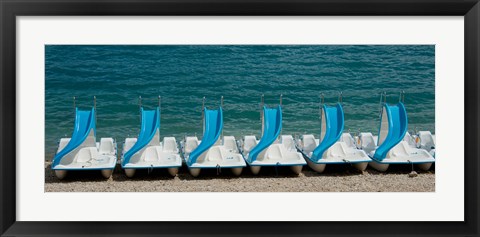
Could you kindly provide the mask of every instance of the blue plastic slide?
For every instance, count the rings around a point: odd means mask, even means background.
[[[248,162],[250,163],[254,162],[262,151],[267,148],[276,140],[280,133],[282,128],[282,110],[280,105],[276,108],[267,108],[265,105],[263,109],[264,110],[263,114],[264,124],[264,129],[262,137],[260,141],[250,152],[248,156]]]
[[[317,161],[322,158],[324,152],[338,141],[343,132],[344,126],[344,114],[343,109],[340,103],[335,106],[328,106],[324,105],[323,110],[325,114],[325,122],[326,128],[325,135],[323,139],[319,145],[314,150],[311,158],[313,161]]]
[[[142,120],[141,125],[141,130],[139,135],[137,141],[132,148],[125,153],[123,161],[121,166],[128,164],[132,156],[143,148],[150,143],[156,132],[160,127],[160,114],[158,106],[155,110],[144,110],[142,106],[141,111]]]
[[[223,112],[221,107],[217,110],[208,110],[206,107],[204,110],[204,132],[203,137],[200,143],[197,148],[190,153],[188,161],[188,165],[190,166],[195,163],[199,156],[204,152],[214,145],[219,138],[221,134],[223,127]]]
[[[72,151],[83,143],[93,128],[94,136],[96,136],[95,112],[95,110],[93,107],[91,110],[80,110],[76,107],[76,115],[73,134],[69,142],[60,152],[55,155],[52,166],[53,167],[57,166],[60,162],[63,157]]]
[[[395,105],[391,105],[385,104],[384,108],[387,114],[388,122],[388,134],[383,142],[376,150],[373,158],[380,161],[384,159],[389,151],[403,139],[407,131],[408,127],[408,122],[406,110],[402,102]]]

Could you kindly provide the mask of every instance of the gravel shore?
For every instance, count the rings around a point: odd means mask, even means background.
[[[176,177],[171,177],[166,170],[157,169],[150,172],[142,170],[132,179],[127,178],[118,164],[111,178],[105,180],[99,171],[70,172],[64,180],[58,180],[50,166],[51,162],[45,162],[45,192],[435,192],[435,172],[433,166],[431,171],[415,171],[419,174],[415,177],[410,177],[411,166],[407,165],[391,166],[387,172],[381,173],[369,168],[365,171],[361,172],[348,165],[328,165],[324,173],[318,174],[305,165],[301,174],[296,176],[287,168],[263,168],[258,176],[252,175],[248,168],[244,169],[240,177],[234,176],[229,169],[222,169],[218,175],[215,169],[202,171],[199,177],[195,178],[189,174],[187,168],[182,167]]]

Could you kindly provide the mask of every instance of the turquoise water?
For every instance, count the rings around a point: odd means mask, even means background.
[[[86,109],[93,105],[93,96],[97,96],[97,137],[114,137],[120,142],[128,136],[137,136],[140,127],[138,97],[142,95],[144,107],[153,108],[157,103],[157,95],[162,96],[161,136],[174,136],[179,139],[186,135],[202,134],[201,112],[202,97],[206,96],[206,106],[212,108],[220,105],[220,97],[224,95],[224,134],[239,137],[251,134],[260,136],[261,125],[260,114],[260,97],[265,94],[265,103],[272,106],[279,103],[279,95],[283,93],[283,134],[319,133],[318,105],[320,93],[325,93],[325,103],[336,103],[338,91],[343,91],[343,102],[345,114],[345,129],[353,132],[368,131],[376,133],[379,121],[379,93],[386,90],[390,104],[398,101],[398,92],[405,90],[405,103],[409,119],[409,130],[435,130],[435,49],[434,45],[348,46],[315,45],[264,46],[78,46],[46,45],[45,50],[45,157],[50,160],[55,152],[59,138],[71,135],[74,121],[73,96],[77,97],[76,105]]]

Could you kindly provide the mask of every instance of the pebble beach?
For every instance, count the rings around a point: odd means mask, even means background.
[[[158,169],[151,171],[143,170],[131,179],[126,177],[118,164],[110,179],[104,179],[99,171],[70,172],[64,180],[57,179],[50,166],[51,162],[45,162],[45,192],[435,192],[435,167],[428,171],[415,170],[416,175],[411,174],[411,166],[407,165],[391,166],[387,172],[381,173],[369,168],[363,172],[357,170],[347,165],[332,165],[327,167],[324,173],[318,173],[305,166],[299,176],[295,175],[287,168],[263,168],[259,175],[252,175],[248,168],[243,170],[242,175],[238,177],[234,176],[229,169],[222,169],[217,175],[217,170],[203,170],[199,177],[194,178],[188,172],[187,168],[182,167],[176,177],[171,177],[166,170]]]
[[[64,180],[58,180],[50,166],[61,138],[69,137],[76,119],[76,109],[88,110],[95,109],[96,140],[113,137],[122,150],[126,138],[138,137],[141,121],[140,108],[148,110],[159,108],[160,137],[175,137],[177,142],[188,136],[200,136],[203,132],[203,108],[215,109],[222,106],[222,134],[239,138],[252,135],[262,138],[261,105],[272,107],[282,104],[281,134],[296,137],[307,134],[320,135],[319,103],[333,105],[340,101],[344,112],[342,131],[352,133],[379,131],[381,101],[396,104],[402,96],[408,115],[408,130],[412,135],[419,131],[435,131],[435,45],[47,45],[45,52],[45,192],[435,192],[435,170],[413,172],[410,165],[395,165],[383,174],[370,168],[363,172],[358,171],[348,164],[328,165],[324,173],[318,173],[306,166],[299,175],[294,175],[289,168],[262,168],[259,175],[253,175],[249,168],[244,169],[240,177],[235,177],[229,169],[202,170],[199,177],[192,177],[184,164],[176,177],[171,177],[165,169],[142,170],[129,180],[118,163],[110,179],[106,179],[97,171],[71,171]]]

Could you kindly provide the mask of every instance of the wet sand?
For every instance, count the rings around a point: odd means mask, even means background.
[[[58,180],[50,167],[51,162],[45,162],[45,192],[435,192],[435,174],[434,167],[429,171],[414,170],[419,174],[415,177],[410,177],[411,166],[407,165],[391,166],[387,172],[383,173],[378,172],[369,167],[363,173],[348,165],[331,165],[327,167],[324,173],[317,173],[305,165],[300,175],[294,175],[289,168],[262,168],[259,175],[253,175],[248,168],[244,169],[241,176],[237,177],[233,175],[229,169],[221,169],[219,175],[215,169],[207,170],[202,170],[200,176],[196,178],[190,175],[186,167],[182,167],[176,177],[170,176],[166,170],[156,169],[152,171],[144,170],[138,171],[133,179],[127,178],[119,165],[115,169],[113,175],[108,179],[103,178],[99,171],[85,171],[69,172],[64,180]]]

